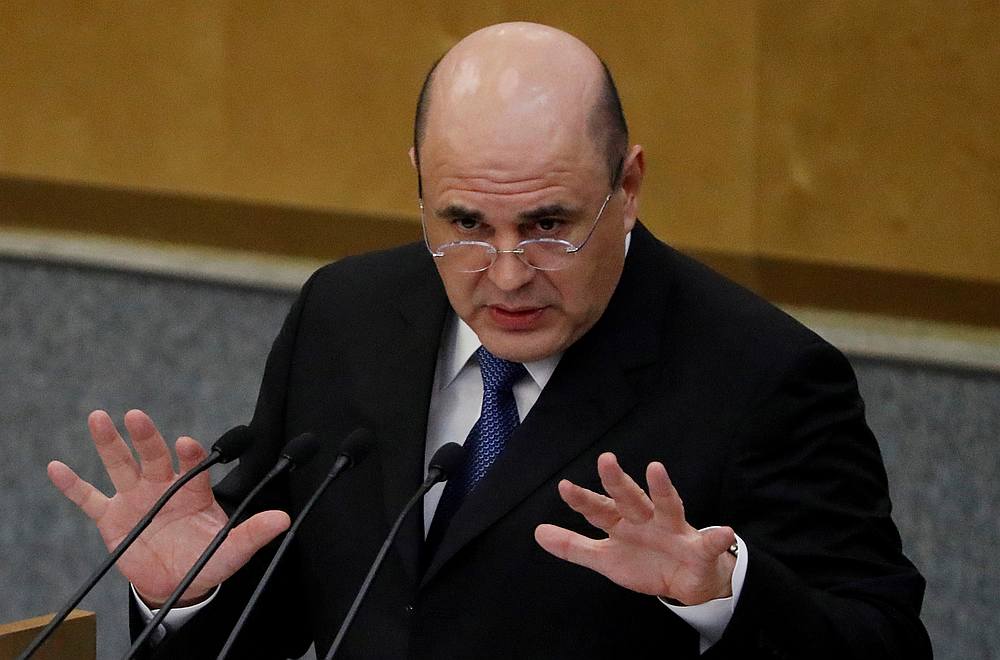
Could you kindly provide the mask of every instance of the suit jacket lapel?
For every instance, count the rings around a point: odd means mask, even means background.
[[[638,400],[642,369],[655,363],[659,352],[664,289],[646,291],[645,252],[655,239],[639,226],[620,283],[601,320],[566,353],[535,405],[509,440],[507,446],[490,471],[455,514],[422,580],[425,585],[455,553],[547,482],[567,464],[601,438]]]
[[[364,409],[364,415],[375,427],[378,459],[381,465],[384,513],[388,525],[392,524],[422,480],[426,437],[427,417],[441,333],[449,308],[443,288],[429,257],[421,255],[427,264],[412,278],[413,286],[400,292],[397,299],[386,302],[390,310],[381,326],[372,330],[380,339],[372,343],[380,353],[368,357],[360,367],[368,372],[365,380],[371,390],[362,395],[360,404]],[[419,573],[419,560],[423,537],[422,516],[409,514],[394,545],[407,571],[416,582]]]

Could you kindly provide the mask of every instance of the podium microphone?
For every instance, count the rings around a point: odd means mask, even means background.
[[[134,658],[152,633],[156,629],[217,550],[235,525],[237,520],[257,494],[271,481],[282,473],[308,461],[318,448],[318,439],[311,433],[306,432],[296,437],[286,445],[274,467],[265,475],[240,503],[223,526],[174,591],[138,636],[125,656],[126,660]]]
[[[264,589],[285,553],[302,522],[335,478],[344,471],[360,463],[370,451],[373,441],[373,434],[368,428],[357,428],[344,441],[334,464],[324,479],[314,492],[294,521],[289,529],[230,634],[216,660],[224,660],[229,654],[237,638]]]
[[[382,545],[327,654],[324,660],[331,660],[341,644],[366,594],[405,518],[412,508],[426,493],[432,486],[449,478],[453,472],[461,466],[465,458],[466,450],[463,446],[453,442],[441,446],[431,458],[425,480],[407,503],[395,521],[387,537]]]
[[[213,465],[229,463],[239,457],[249,446],[254,439],[249,427],[240,425],[224,433],[212,447],[208,456],[181,477],[170,486],[129,533],[97,568],[65,605],[17,658],[17,660],[26,660],[32,656],[51,635],[59,625],[134,542],[149,525],[156,515],[177,492],[192,479]]]

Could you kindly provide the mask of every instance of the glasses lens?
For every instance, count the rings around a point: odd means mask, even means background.
[[[490,267],[493,259],[493,251],[488,245],[476,243],[453,243],[442,246],[437,250],[444,256],[440,257],[447,268],[466,273],[483,271]]]
[[[571,251],[574,246],[566,241],[555,239],[538,239],[524,242],[520,245],[523,249],[522,261],[539,270],[551,271],[563,269],[568,266],[571,260]]]

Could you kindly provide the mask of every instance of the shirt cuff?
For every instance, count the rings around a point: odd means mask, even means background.
[[[700,653],[704,653],[721,638],[733,615],[744,583],[749,558],[746,546],[742,539],[736,534],[737,558],[731,581],[732,596],[713,600],[698,605],[688,606],[670,604],[662,598],[658,600],[699,633],[700,637]]]
[[[169,633],[175,632],[203,608],[209,604],[216,597],[222,585],[216,586],[206,599],[196,604],[184,607],[176,607],[171,610],[150,637],[153,644],[157,644]],[[149,608],[143,601],[133,586],[130,582],[130,589],[138,607],[141,618],[146,623],[153,619],[158,611]]]

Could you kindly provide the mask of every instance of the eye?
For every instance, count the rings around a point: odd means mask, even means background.
[[[456,227],[464,231],[470,231],[478,229],[481,225],[481,222],[475,218],[466,216],[454,219],[452,224]]]
[[[549,233],[557,229],[560,225],[560,221],[554,218],[542,218],[537,221],[536,224],[537,229],[545,233]]]
[[[566,220],[556,217],[542,217],[533,221],[526,227],[529,237],[542,238],[558,238],[564,235],[568,226]]]

